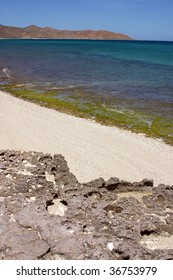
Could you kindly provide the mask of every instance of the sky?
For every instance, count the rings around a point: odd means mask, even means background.
[[[32,24],[42,27],[47,26],[58,29],[75,30],[82,30],[86,29],[99,30],[99,29],[122,33],[126,34],[135,39],[144,40],[168,40],[173,41],[173,0],[0,0],[0,24],[19,27],[25,27]]]

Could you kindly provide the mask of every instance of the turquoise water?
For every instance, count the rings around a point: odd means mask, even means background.
[[[173,119],[173,42],[159,42],[127,41],[99,41],[77,40],[17,40],[13,39],[5,40],[0,40],[0,83],[4,84],[12,82],[18,84],[41,91],[52,90],[59,93],[62,88],[62,95],[59,94],[59,98],[66,99],[71,98],[80,92],[81,103],[84,98],[92,100],[98,100],[106,104],[122,109],[137,110],[163,116],[169,119]]]

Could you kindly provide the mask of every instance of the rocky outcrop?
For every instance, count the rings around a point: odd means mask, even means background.
[[[135,183],[121,181],[117,178],[111,178],[107,182],[100,178],[84,184],[79,183],[74,175],[70,173],[69,169],[65,160],[61,155],[52,155],[33,152],[13,151],[0,151],[0,259],[126,259],[173,259],[173,186],[160,185],[153,188],[153,181],[145,179],[141,182]]]
[[[124,40],[128,40],[132,39],[128,36],[120,33],[110,32],[112,31],[100,30],[96,31],[92,30],[68,31],[70,30],[58,30],[53,28],[47,27],[42,28],[34,25],[31,25],[27,27],[23,28],[19,28],[11,26],[6,26],[0,25],[0,38],[45,38],[66,39],[105,39],[112,40],[117,39]]]

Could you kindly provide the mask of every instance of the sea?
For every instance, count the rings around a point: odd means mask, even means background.
[[[7,84],[14,83],[34,90],[43,91],[49,90],[57,91],[58,97],[66,100],[75,98],[78,91],[78,98],[80,90],[80,101],[86,100],[98,101],[120,111],[127,110],[136,112],[140,112],[166,118],[169,122],[173,120],[173,42],[157,41],[146,41],[84,40],[67,40],[45,39],[0,39],[0,86]]]

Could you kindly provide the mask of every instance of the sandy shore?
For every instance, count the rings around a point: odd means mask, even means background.
[[[155,185],[160,183],[173,184],[173,147],[165,144],[160,141],[149,138],[113,127],[108,127],[100,125],[92,121],[71,116],[18,99],[6,93],[0,92],[0,149],[28,150],[47,152],[52,154],[57,153],[64,155],[72,172],[74,173],[80,182],[85,182],[100,177],[107,179],[112,176],[125,180],[132,181],[138,181],[145,178],[154,179]]]

